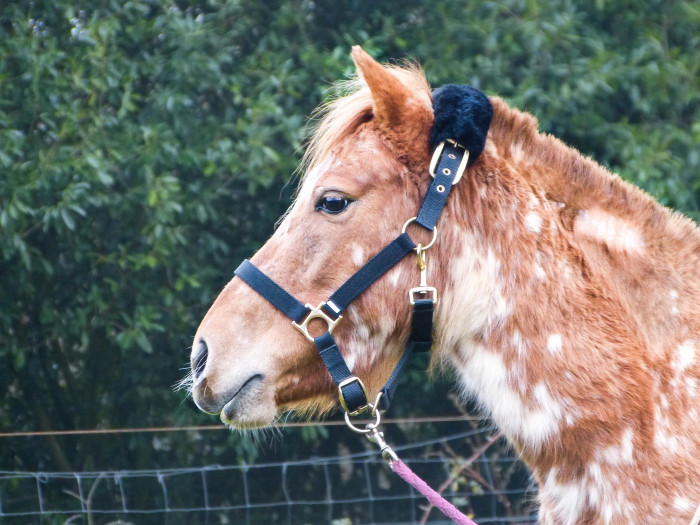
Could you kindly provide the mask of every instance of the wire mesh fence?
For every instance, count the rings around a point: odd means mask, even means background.
[[[0,472],[0,516],[2,523],[135,523],[202,524],[229,523],[250,525],[267,524],[394,524],[445,523],[444,518],[435,510],[431,511],[423,497],[393,474],[375,450],[356,454],[250,465],[211,465],[188,468],[83,472]],[[494,430],[481,428],[443,438],[395,448],[405,462],[432,486],[441,488],[443,495],[480,524],[536,523],[532,502],[535,492],[525,468],[514,456],[488,452],[488,447],[468,460],[456,452],[456,444],[469,437],[485,437]],[[437,441],[446,447],[438,454],[433,452]]]

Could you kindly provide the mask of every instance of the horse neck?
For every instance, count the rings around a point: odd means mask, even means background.
[[[514,249],[514,245],[527,245],[515,238],[495,246],[473,232],[462,231],[463,242],[459,257],[453,260],[438,314],[438,346],[442,356],[451,362],[465,393],[474,396],[515,445],[533,470],[545,471],[559,463],[582,465],[593,440],[602,444],[610,439],[610,435],[588,436],[584,443],[576,431],[581,422],[608,430],[621,413],[639,411],[646,400],[636,385],[648,382],[639,341],[628,328],[629,323],[615,299],[594,283],[587,281],[585,264],[575,257],[560,257],[541,243],[532,245],[530,250]],[[582,404],[579,399],[608,398],[607,407]],[[621,368],[632,370],[622,382],[615,377]],[[611,323],[619,327],[618,333],[610,333]],[[596,385],[597,391],[591,398],[591,385]],[[621,435],[624,428],[614,433]]]
[[[493,139],[482,160],[449,205],[446,216],[453,229],[445,233],[441,251],[451,255],[441,262],[436,277],[445,281],[437,322],[437,346],[441,356],[452,364],[466,393],[476,398],[515,445],[542,483],[546,473],[561,467],[575,474],[595,462],[596,450],[609,448],[626,461],[630,453],[654,443],[654,415],[660,399],[655,388],[664,370],[670,368],[671,353],[689,337],[700,338],[698,321],[679,330],[677,319],[680,289],[671,283],[692,281],[686,297],[698,290],[698,255],[687,262],[688,252],[700,253],[700,237],[691,222],[673,216],[649,197],[573,151],[551,151],[564,146],[553,138],[540,136],[532,126],[499,144]],[[608,221],[617,233],[607,238],[599,236],[600,226]],[[497,129],[503,117],[497,102],[494,120]],[[678,238],[687,239],[679,255]],[[689,430],[677,427],[678,434],[689,436]],[[650,297],[656,297],[651,306],[645,306]]]

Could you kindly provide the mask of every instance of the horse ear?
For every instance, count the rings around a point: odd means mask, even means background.
[[[421,136],[428,133],[432,126],[432,111],[419,96],[411,91],[397,76],[377,62],[359,46],[353,46],[351,54],[358,71],[367,84],[372,95],[374,118],[393,143],[398,146],[405,145],[410,149],[415,150],[417,140],[426,139]]]

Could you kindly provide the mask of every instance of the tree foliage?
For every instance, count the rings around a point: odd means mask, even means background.
[[[0,12],[0,327],[0,381],[5,387],[0,403],[0,428],[7,431],[156,425],[210,421],[183,407],[171,389],[188,361],[188,347],[199,320],[240,259],[252,253],[271,233],[275,220],[289,204],[307,116],[328,94],[332,82],[352,73],[348,47],[359,42],[380,60],[414,58],[422,63],[432,84],[469,83],[537,115],[542,127],[654,194],[663,203],[700,218],[700,5],[692,1],[633,0],[609,1],[506,0],[501,2],[320,0],[272,1],[61,0],[6,1]],[[167,444],[168,455],[153,459],[153,441],[137,437],[113,447],[88,447],[82,440],[65,438],[41,443],[13,440],[0,447],[1,464],[18,469],[66,469],[116,465],[125,459],[191,462],[190,444]],[[241,457],[253,458],[255,449],[232,433],[226,444]],[[410,380],[421,385],[421,374]]]

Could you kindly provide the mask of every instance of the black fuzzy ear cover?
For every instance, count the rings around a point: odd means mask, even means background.
[[[447,139],[453,139],[469,151],[469,164],[475,163],[484,148],[486,138],[493,114],[493,108],[488,97],[480,91],[470,86],[462,85],[448,84],[433,91],[434,124],[431,137],[431,150]]]

